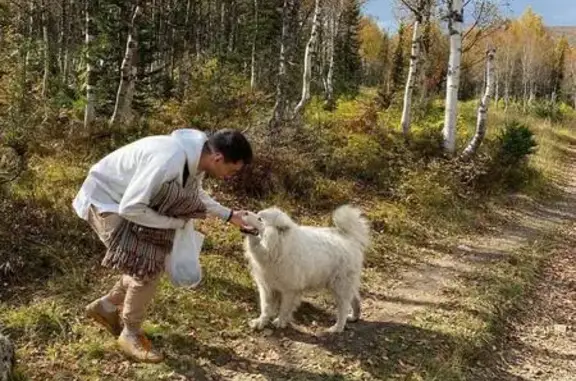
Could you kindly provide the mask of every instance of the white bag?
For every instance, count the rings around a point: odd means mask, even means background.
[[[194,229],[193,220],[189,220],[184,228],[176,230],[171,254],[166,257],[166,271],[172,284],[178,287],[195,287],[201,282],[202,276],[202,272],[199,257],[204,239],[204,235]]]

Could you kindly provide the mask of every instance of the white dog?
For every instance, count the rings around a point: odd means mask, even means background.
[[[370,228],[367,220],[362,217],[359,209],[346,205],[336,208],[333,214],[334,227],[299,226],[287,214],[275,207],[263,210],[256,214],[248,212],[242,217],[247,225],[254,227],[257,234],[248,235],[245,240],[245,253],[250,262],[252,273],[259,291],[261,315],[249,324],[254,329],[263,329],[278,312],[277,318],[272,322],[277,328],[284,328],[290,323],[293,313],[299,305],[301,294],[305,291],[326,288],[331,291],[337,301],[337,320],[335,325],[330,328],[328,332],[342,332],[345,326],[348,315],[351,308],[350,322],[360,318],[360,302],[359,289],[364,253],[370,242]]]

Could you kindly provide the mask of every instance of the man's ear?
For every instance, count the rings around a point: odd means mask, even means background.
[[[216,162],[222,162],[224,161],[224,157],[221,153],[217,152],[214,152],[213,155],[213,161]]]

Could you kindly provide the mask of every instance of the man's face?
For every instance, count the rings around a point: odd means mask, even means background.
[[[243,165],[244,165],[242,161],[239,161],[235,163],[231,162],[225,162],[224,157],[219,153],[215,153],[212,158],[212,164],[210,170],[210,175],[220,179],[226,179],[233,176],[242,169]]]

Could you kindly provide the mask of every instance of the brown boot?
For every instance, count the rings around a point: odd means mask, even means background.
[[[113,335],[117,337],[121,334],[122,330],[122,326],[120,320],[118,310],[111,312],[106,309],[102,304],[101,298],[91,303],[85,308],[86,316],[92,319],[101,325]]]
[[[121,350],[129,357],[139,362],[158,363],[164,360],[164,356],[152,348],[152,344],[146,336],[142,333],[134,334],[124,330],[118,339],[118,344]]]

